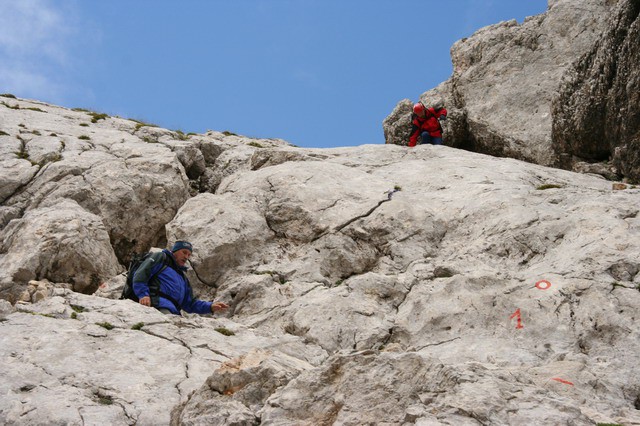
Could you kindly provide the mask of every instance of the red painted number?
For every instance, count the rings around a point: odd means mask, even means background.
[[[517,323],[516,328],[518,329],[523,328],[521,317],[520,308],[518,308],[510,317],[510,319],[516,318],[517,319]]]

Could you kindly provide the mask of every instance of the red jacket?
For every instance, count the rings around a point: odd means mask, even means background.
[[[410,148],[416,145],[418,137],[421,133],[426,131],[433,137],[442,137],[442,128],[437,118],[447,115],[447,111],[443,108],[436,110],[433,108],[427,108],[425,112],[425,117],[423,118],[413,113],[411,117],[412,127],[409,144]]]

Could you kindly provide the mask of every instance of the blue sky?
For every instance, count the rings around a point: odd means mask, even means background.
[[[0,0],[0,92],[70,107],[78,107],[144,121],[183,132],[228,131],[253,137],[281,138],[301,147],[328,147],[383,143],[382,121],[402,98],[417,100],[420,94],[434,87],[451,75],[450,49],[454,42],[489,24],[544,13],[547,0],[465,0],[455,1],[399,0],[86,0]]]

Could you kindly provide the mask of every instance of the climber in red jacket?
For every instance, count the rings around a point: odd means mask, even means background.
[[[447,115],[447,111],[440,102],[436,102],[432,107],[428,108],[420,101],[413,106],[413,113],[411,117],[412,128],[408,147],[415,147],[420,135],[421,144],[429,144],[440,145],[443,143],[442,134],[442,128],[440,124],[440,120],[445,120]]]

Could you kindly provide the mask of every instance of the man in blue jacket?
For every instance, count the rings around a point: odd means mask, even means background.
[[[222,302],[211,302],[195,299],[189,281],[184,273],[187,269],[186,263],[193,251],[192,244],[186,241],[177,241],[170,251],[165,249],[161,252],[154,253],[142,263],[136,271],[133,278],[133,289],[141,305],[152,306],[164,313],[179,315],[181,310],[191,313],[206,314],[225,309],[229,306]],[[155,285],[149,286],[150,280],[155,280]]]

